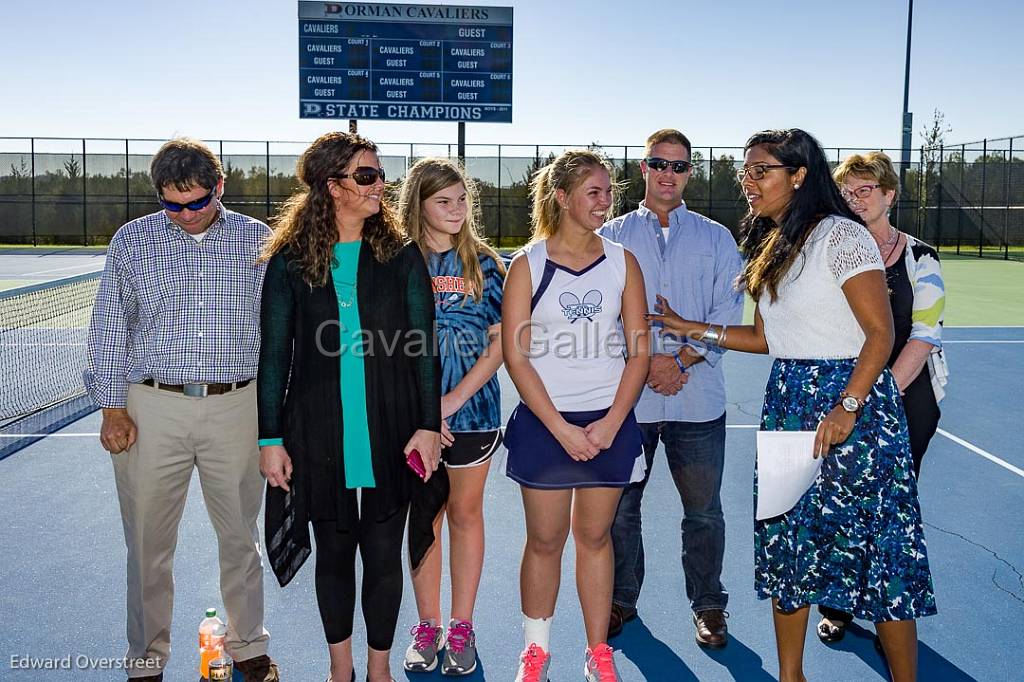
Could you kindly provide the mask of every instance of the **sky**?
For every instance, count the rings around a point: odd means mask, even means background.
[[[907,15],[907,0],[773,0],[756,3],[748,0],[534,0],[495,2],[454,2],[444,4],[513,6],[514,12],[513,123],[467,123],[467,143],[542,145],[640,145],[649,133],[666,126],[681,129],[696,146],[740,146],[752,132],[771,127],[802,127],[828,147],[899,148]],[[205,139],[307,141],[346,122],[298,118],[298,20],[295,0],[47,1],[4,0],[0,39],[0,136],[162,138],[185,134]],[[947,143],[1024,134],[1024,58],[1019,50],[1024,4],[1007,0],[918,0],[914,6],[910,99],[916,147],[934,109],[942,110],[951,129]],[[360,121],[359,132],[379,143],[456,143],[456,123]]]

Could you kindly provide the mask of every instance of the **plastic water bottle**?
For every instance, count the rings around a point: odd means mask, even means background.
[[[199,645],[200,661],[199,670],[203,679],[209,679],[209,668],[211,661],[225,656],[224,648],[226,633],[226,624],[218,618],[216,609],[208,608],[205,613],[205,617],[199,625]]]

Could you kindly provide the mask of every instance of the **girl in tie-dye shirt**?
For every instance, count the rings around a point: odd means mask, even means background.
[[[416,672],[432,671],[437,665],[442,641],[447,641],[441,666],[443,675],[466,675],[476,668],[475,632],[471,621],[484,558],[483,491],[491,457],[501,444],[499,383],[495,374],[502,363],[500,332],[502,289],[505,269],[499,255],[477,235],[474,186],[458,166],[445,158],[425,158],[414,164],[404,182],[401,197],[401,219],[408,237],[418,244],[426,260],[433,285],[437,331],[442,369],[442,455],[450,482],[450,497],[435,521],[435,542],[412,577],[420,622],[412,629],[413,639],[406,653],[405,669]],[[447,512],[451,545],[452,609],[446,638],[442,636],[440,605],[441,554],[441,524]]]

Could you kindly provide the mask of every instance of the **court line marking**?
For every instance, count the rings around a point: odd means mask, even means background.
[[[94,271],[99,272],[95,268],[96,263],[90,263],[86,264],[82,264],[57,268],[34,272],[20,274],[19,277],[27,277],[61,271],[75,269],[90,268]]]
[[[1024,325],[944,325],[943,329],[1019,329],[1024,328]]]
[[[1024,470],[1023,470],[980,448],[938,427],[937,433],[998,465],[1019,476],[1024,478]]]
[[[942,345],[953,344],[1024,344],[1024,340],[943,340]]]
[[[1023,478],[1024,474],[1023,470],[980,448],[940,428],[936,432],[959,445]],[[0,438],[70,438],[83,437],[98,438],[100,433],[69,433],[37,434],[0,434]],[[726,429],[759,429],[759,424],[729,424]]]

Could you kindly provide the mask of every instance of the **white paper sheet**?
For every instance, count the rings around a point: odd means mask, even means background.
[[[757,462],[758,482],[756,519],[761,520],[783,514],[793,507],[814,481],[824,459],[813,457],[815,431],[757,431]]]

